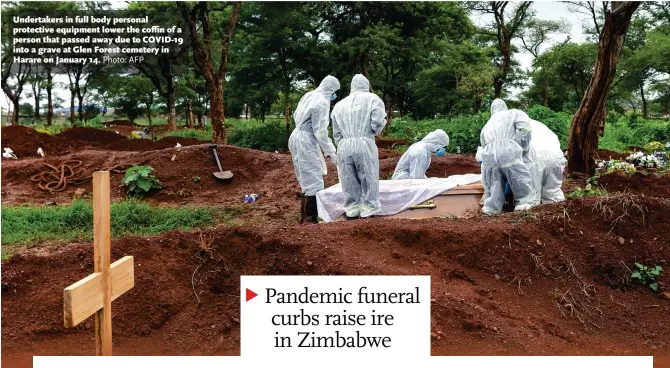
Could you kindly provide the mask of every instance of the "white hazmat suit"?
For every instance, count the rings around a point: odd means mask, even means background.
[[[524,152],[528,150],[531,133],[530,118],[522,111],[514,110],[498,111],[493,114],[482,130],[480,135],[482,167],[482,180],[485,191],[482,213],[490,215],[501,213],[505,200],[504,189],[508,182],[515,199],[515,211],[528,209],[533,206],[535,193],[532,186],[530,173],[523,159]]]
[[[564,201],[565,197],[561,189],[563,172],[567,162],[561,149],[558,137],[550,129],[540,122],[531,119],[530,124],[532,131],[532,139],[530,143],[529,149],[524,159],[528,166],[531,176],[533,187],[535,192],[534,205]]]
[[[375,142],[375,137],[381,133],[386,124],[386,115],[384,103],[377,95],[369,92],[370,86],[368,79],[358,73],[352,78],[350,95],[336,104],[331,115],[333,126],[333,135],[338,148],[337,166],[339,178],[345,198],[344,209],[348,218],[362,217],[368,217],[380,212],[381,208],[379,197],[379,165],[378,152]]]
[[[322,153],[329,157],[334,158],[336,154],[336,149],[328,135],[330,104],[330,98],[340,87],[339,81],[334,76],[327,76],[314,91],[306,93],[299,102],[293,115],[296,126],[291,135],[288,143],[297,177],[303,193],[307,196],[315,196],[317,192],[324,189],[323,175],[325,170],[323,166]]]
[[[445,147],[449,145],[449,137],[442,129],[438,129],[426,135],[420,142],[412,144],[403,155],[397,165],[391,180],[416,179],[422,179],[427,178],[425,174],[431,163],[431,154],[436,152],[440,148]]]

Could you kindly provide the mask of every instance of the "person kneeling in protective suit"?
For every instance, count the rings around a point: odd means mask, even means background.
[[[425,136],[420,142],[413,143],[402,156],[397,165],[391,180],[416,179],[426,179],[425,174],[431,163],[431,154],[435,153],[438,157],[443,155],[445,151],[444,147],[449,146],[449,137],[443,130],[438,129]]]
[[[559,140],[555,133],[542,123],[534,120],[530,120],[530,126],[532,130],[532,139],[530,142],[529,149],[524,158],[529,169],[535,194],[533,205],[549,203],[560,202],[565,200],[564,194],[561,188],[562,184],[563,172],[567,162],[561,149]]]
[[[498,98],[493,101],[491,105],[490,112],[492,118],[497,112],[503,111],[507,111],[508,109],[507,105],[503,100]],[[476,161],[480,164],[482,176],[485,170],[482,160],[482,147],[478,146],[475,157]],[[486,182],[482,180],[482,184],[484,191],[484,193],[480,201],[480,205],[483,205],[485,199],[490,196],[490,191]],[[509,196],[510,189],[509,188],[509,184],[507,183],[504,190],[505,198]]]
[[[515,199],[515,211],[524,210],[533,207],[535,195],[531,182],[530,172],[523,160],[523,155],[528,149],[531,136],[530,118],[522,111],[513,109],[494,113],[482,130],[480,137],[482,168],[482,181],[486,192],[488,188],[488,196],[484,198],[483,213],[487,215],[493,215],[501,213],[505,200],[504,188],[508,182]]]
[[[351,219],[359,217],[364,218],[373,216],[381,211],[381,205],[379,199],[379,165],[378,152],[375,142],[375,137],[381,133],[386,124],[386,115],[384,103],[377,95],[369,92],[370,86],[368,79],[358,73],[352,78],[350,95],[336,104],[331,115],[333,126],[333,135],[338,148],[338,154],[337,165],[339,178],[345,198],[344,208],[347,218]]]
[[[330,157],[332,162],[336,164],[336,149],[328,135],[328,130],[330,106],[330,101],[334,99],[334,92],[340,88],[339,80],[332,76],[328,76],[323,79],[318,88],[305,94],[298,103],[293,116],[296,126],[291,135],[288,144],[297,178],[302,190],[301,215],[301,223],[305,221],[316,223],[318,218],[316,196],[317,192],[324,189],[325,162],[322,156]]]

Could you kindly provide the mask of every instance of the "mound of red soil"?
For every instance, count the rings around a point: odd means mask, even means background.
[[[432,156],[430,166],[426,172],[426,176],[431,177],[447,177],[453,175],[459,175],[471,173],[481,173],[481,168],[474,158],[474,155],[465,155],[447,154],[440,157]],[[390,179],[401,156],[399,156],[383,159],[380,156],[380,179]]]
[[[103,122],[104,125],[109,126],[128,126],[132,127],[139,126],[138,124],[134,124],[134,123],[128,120],[110,120],[112,121],[107,121]]]
[[[625,159],[628,155],[629,154],[615,152],[615,151],[606,150],[602,149],[598,149],[596,153],[598,159],[603,160],[609,161],[612,160],[621,160]]]
[[[156,141],[152,141],[147,139],[125,139],[106,145],[105,149],[111,150],[128,151],[144,151],[159,150],[169,148],[174,148],[178,143],[184,146],[203,144],[205,142],[190,138],[169,137],[165,137]]]
[[[37,153],[38,148],[42,148],[48,155],[60,155],[68,153],[74,149],[80,147],[82,143],[76,142],[66,142],[58,136],[52,136],[48,134],[38,132],[32,128],[24,126],[4,126],[1,128],[2,142],[2,147],[10,147],[19,158],[30,157],[39,157]]]
[[[406,145],[410,145],[410,143],[406,140],[401,139],[381,138],[377,138],[376,140],[376,144],[378,148],[391,149],[395,146]]]
[[[639,171],[630,176],[620,176],[616,174],[605,174],[599,180],[601,185],[609,191],[616,191],[621,192],[630,191],[636,193],[643,193],[649,196],[670,198],[670,177],[666,176],[662,176],[656,173],[644,174]]]
[[[200,233],[172,232],[159,237],[124,238],[112,242],[112,259],[128,255],[135,256],[135,288],[113,302],[115,355],[239,354],[239,275],[431,275],[431,326],[433,355],[656,355],[657,366],[670,358],[670,318],[670,302],[658,298],[647,287],[630,282],[628,268],[635,262],[666,267],[670,254],[670,240],[665,236],[670,230],[670,204],[665,200],[630,196],[603,203],[594,198],[541,207],[529,213],[453,220],[439,219],[412,221],[371,219],[318,225],[221,228]],[[30,366],[32,355],[92,354],[94,350],[92,318],[74,328],[64,329],[62,319],[62,288],[91,273],[93,256],[91,244],[74,244],[56,249],[40,248],[2,262],[2,363]],[[643,209],[644,216],[632,211],[621,218],[623,201]],[[670,274],[664,272],[658,279],[666,289],[670,283]]]
[[[104,146],[127,139],[123,136],[111,131],[85,127],[73,127],[58,134],[57,137],[67,140],[73,140],[85,142],[90,145],[99,145]]]

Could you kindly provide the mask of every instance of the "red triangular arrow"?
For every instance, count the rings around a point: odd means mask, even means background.
[[[246,291],[246,300],[247,302],[256,297],[258,294],[254,292],[247,288]]]

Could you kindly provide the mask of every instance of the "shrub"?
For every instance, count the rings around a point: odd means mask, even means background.
[[[270,121],[266,123],[244,125],[238,124],[231,128],[228,137],[228,143],[232,145],[271,152],[278,151],[287,151],[287,146],[286,127],[282,121]]]
[[[211,126],[207,126],[209,127],[204,130],[192,129],[187,129],[172,131],[168,132],[165,136],[171,136],[175,137],[195,139],[203,141],[211,141],[212,137]]]
[[[125,186],[126,184],[128,194],[132,196],[142,196],[150,192],[151,190],[160,189],[161,187],[160,181],[150,172],[154,170],[151,166],[139,166],[135,165],[126,171],[126,175],[122,181]]]
[[[637,270],[631,274],[631,278],[635,279],[639,283],[646,285],[654,291],[658,291],[658,284],[655,277],[659,276],[662,270],[662,267],[658,265],[652,268],[652,267],[645,266],[639,263],[635,263]]]

